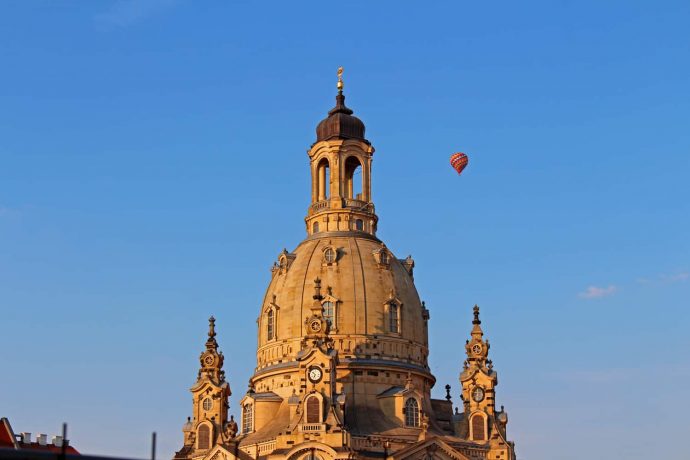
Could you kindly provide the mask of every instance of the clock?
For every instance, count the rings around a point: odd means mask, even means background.
[[[313,320],[310,324],[310,328],[313,332],[317,332],[321,331],[321,321],[319,320]]]
[[[485,393],[482,387],[476,387],[472,392],[472,398],[475,402],[479,403],[480,402],[484,399]]]
[[[318,383],[321,379],[323,375],[321,368],[314,366],[315,367],[311,367],[308,371],[308,376],[309,380],[313,383]]]
[[[482,348],[481,344],[477,343],[472,346],[472,351],[473,353],[478,355],[481,354],[482,350]]]
[[[211,366],[214,362],[214,357],[211,355],[206,355],[203,360],[204,364],[207,366]]]

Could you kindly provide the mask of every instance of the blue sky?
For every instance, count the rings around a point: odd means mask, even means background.
[[[509,411],[509,432],[521,459],[628,458],[681,458],[686,452],[678,440],[687,435],[690,328],[690,89],[690,3],[685,1],[377,2],[101,1],[95,2],[11,1],[0,4],[0,331],[1,343],[0,415],[9,417],[16,431],[57,433],[68,420],[73,444],[82,452],[147,457],[151,431],[157,431],[162,459],[180,447],[208,316],[214,314],[233,392],[231,410],[234,414],[254,365],[255,322],[272,263],[283,247],[294,248],[303,238],[309,186],[306,150],[315,139],[314,127],[334,104],[336,67],[344,65],[347,102],[364,121],[374,147],[373,194],[380,220],[379,235],[399,257],[415,257],[417,286],[431,313],[431,367],[438,379],[437,397],[450,382],[456,403],[465,336],[469,334],[472,306],[479,303],[499,379],[498,400]],[[471,163],[460,178],[451,170],[447,159],[455,150],[469,153]]]

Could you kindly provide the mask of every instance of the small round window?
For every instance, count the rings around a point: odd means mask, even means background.
[[[324,258],[327,263],[331,263],[335,262],[336,258],[336,251],[332,248],[327,248],[324,253]]]
[[[207,411],[211,409],[212,407],[212,402],[210,398],[207,398],[203,400],[203,409]]]

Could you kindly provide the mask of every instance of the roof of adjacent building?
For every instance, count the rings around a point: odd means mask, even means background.
[[[17,443],[13,432],[9,423],[8,419],[3,417],[0,421],[0,448],[17,448]]]
[[[13,431],[9,421],[6,417],[0,418],[0,448],[6,448],[18,450],[29,450],[46,452],[51,453],[63,453],[70,455],[79,455],[79,452],[73,447],[69,445],[69,441],[62,441],[68,444],[63,449],[63,445],[56,445],[52,443],[48,443],[42,444],[36,441],[34,442],[24,442],[24,440],[18,438]]]

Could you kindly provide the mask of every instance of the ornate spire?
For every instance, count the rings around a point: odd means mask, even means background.
[[[472,322],[473,326],[471,334],[474,339],[482,340],[483,335],[483,331],[481,327],[481,321],[479,317],[480,311],[479,307],[476,304],[473,309],[474,318]]]
[[[471,335],[471,340],[466,341],[466,353],[468,357],[467,361],[469,367],[478,366],[485,367],[489,348],[489,343],[483,339],[483,331],[481,327],[481,321],[479,316],[480,310],[476,304],[473,308],[473,317]]]
[[[212,315],[209,320],[209,326],[208,339],[206,345],[207,350],[218,350],[218,345],[215,339],[216,334],[215,329],[215,319]]]
[[[196,383],[190,388],[192,395],[192,417],[188,419],[183,429],[185,435],[183,449],[176,454],[177,460],[184,459],[199,458],[200,454],[234,436],[233,426],[227,426],[228,410],[229,406],[228,399],[231,394],[230,385],[226,380],[223,365],[224,358],[222,353],[218,351],[218,345],[216,341],[215,319],[212,315],[208,320],[209,324],[206,345],[199,357],[200,368],[198,372]],[[203,438],[203,442],[195,442],[204,429],[206,434]]]
[[[199,379],[205,376],[221,382],[224,381],[224,372],[222,369],[224,358],[223,353],[218,351],[218,344],[215,338],[216,337],[215,324],[215,319],[212,315],[209,320],[208,338],[205,345],[206,350],[200,354],[200,362],[201,368],[199,372]]]

